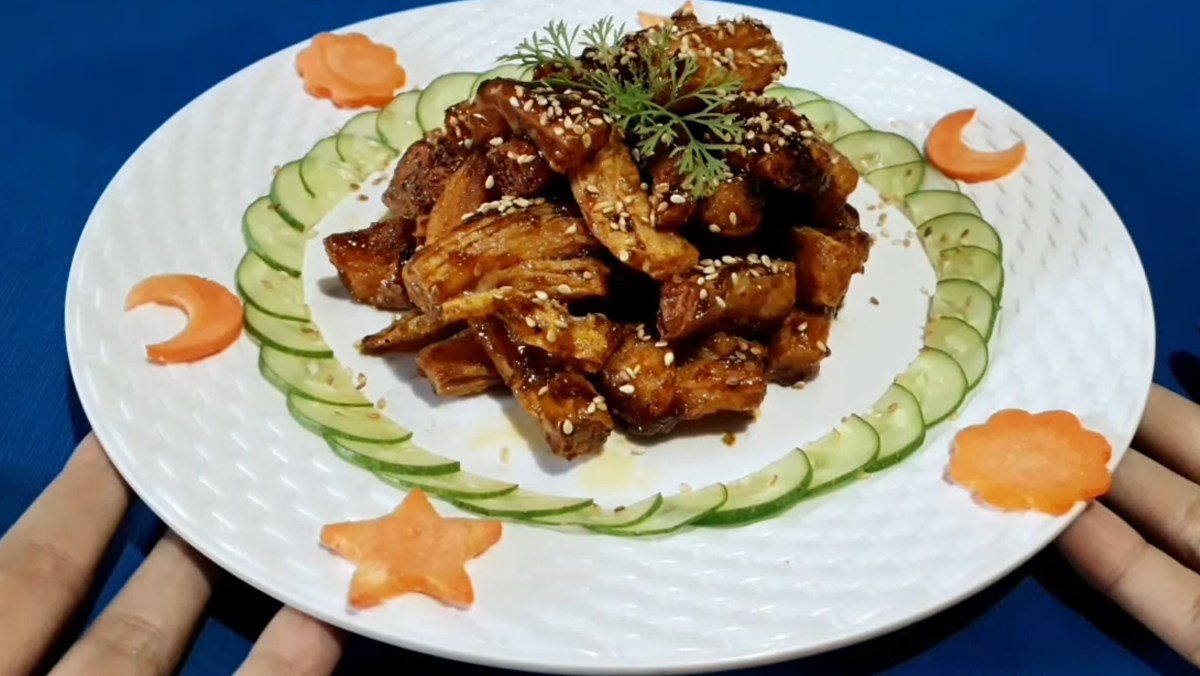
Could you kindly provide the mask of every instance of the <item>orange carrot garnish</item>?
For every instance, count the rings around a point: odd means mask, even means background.
[[[184,330],[170,340],[146,347],[149,361],[162,364],[195,361],[221,351],[235,341],[242,331],[243,315],[241,303],[237,297],[219,284],[194,275],[172,274],[151,277],[137,284],[130,292],[126,301],[126,311],[151,302],[181,309],[188,317],[188,323]]]
[[[926,143],[926,153],[930,162],[947,176],[970,183],[996,180],[1012,174],[1021,166],[1027,156],[1027,149],[1023,141],[1006,150],[995,152],[978,151],[968,147],[963,143],[962,136],[963,130],[974,121],[977,111],[973,109],[965,109],[950,114],[942,118],[932,129]]]
[[[356,108],[366,106],[382,108],[390,102],[397,91],[407,83],[406,71],[397,64],[395,50],[385,45],[377,44],[364,35],[358,33],[338,34],[323,33],[315,37],[310,45],[296,57],[296,67],[303,80],[305,90],[314,97],[330,99],[338,108]]]

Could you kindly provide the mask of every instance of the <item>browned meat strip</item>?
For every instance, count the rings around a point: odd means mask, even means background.
[[[541,194],[555,175],[544,157],[533,143],[525,139],[514,139],[490,145],[487,156],[494,188],[498,194],[516,197],[531,197]]]
[[[665,343],[655,342],[643,331],[628,330],[618,349],[609,359],[599,377],[598,384],[615,416],[625,423],[631,433],[642,435],[664,434],[671,431],[683,416],[684,406],[677,392],[677,368],[674,364],[675,355]]]
[[[442,139],[419,141],[410,146],[397,166],[390,183],[383,196],[383,201],[392,213],[399,217],[414,220],[428,213],[442,193],[446,184],[466,155],[460,146]]]
[[[488,175],[488,163],[481,153],[472,153],[460,166],[445,184],[443,191],[435,203],[426,222],[423,241],[427,243],[438,239],[463,222],[465,216],[473,213],[483,204],[488,201],[488,190],[486,186]]]
[[[407,309],[412,305],[400,279],[401,261],[414,249],[413,222],[391,217],[362,230],[332,235],[325,238],[324,244],[328,258],[338,271],[339,278],[354,300],[382,309],[393,310]]]
[[[503,384],[489,357],[472,331],[466,330],[440,341],[427,346],[420,351],[416,360],[420,373],[429,379],[437,395],[447,397],[462,397],[476,395]]]
[[[557,364],[546,354],[535,348],[518,346],[509,336],[503,325],[495,320],[474,324],[476,335],[504,381],[512,390],[519,404],[538,421],[552,453],[568,460],[599,453],[615,424],[603,399],[583,374],[573,368]]]
[[[531,293],[541,289],[552,297],[562,300],[575,300],[604,296],[608,293],[609,267],[593,256],[572,259],[527,261],[512,267],[491,271],[481,277],[478,285],[480,289],[491,289],[510,287],[515,291]]]
[[[461,324],[446,322],[439,317],[414,311],[397,319],[381,331],[363,338],[359,349],[366,354],[383,354],[414,351],[422,348],[453,333],[460,328]]]
[[[734,20],[724,20],[710,25],[698,24],[684,29],[678,41],[679,51],[683,55],[696,57],[698,69],[690,82],[697,87],[717,76],[720,71],[725,71],[740,80],[743,91],[759,93],[785,74],[787,67],[782,47],[765,24],[755,19],[742,18]]]
[[[571,90],[559,91],[544,85],[525,83],[509,80],[495,79],[483,83],[478,92],[479,99],[499,111],[514,130],[532,140],[546,158],[551,168],[560,173],[568,173],[583,164],[600,148],[608,142],[610,127],[594,96]]]
[[[768,360],[767,375],[771,381],[787,386],[812,379],[818,374],[820,363],[830,353],[827,343],[832,321],[831,314],[798,309],[793,311],[775,333],[771,343]]]
[[[812,228],[802,227],[794,230],[793,235],[796,263],[797,297],[805,305],[822,308],[837,308],[841,306],[854,274],[861,272],[868,257],[871,244],[870,236],[858,230],[841,229],[827,233]]]
[[[731,330],[758,332],[769,330],[785,318],[796,302],[796,280],[794,264],[752,254],[747,259],[729,257],[719,260],[704,260],[692,273],[663,285],[660,301],[658,327],[663,339],[672,342],[712,331]]]
[[[447,137],[468,149],[477,149],[485,147],[491,139],[506,136],[509,132],[509,126],[498,110],[475,97],[447,109],[445,117],[445,125]]]
[[[593,234],[619,261],[660,281],[669,279],[690,269],[700,257],[697,250],[683,238],[675,234],[656,230],[648,196],[642,188],[640,175],[628,149],[620,139],[614,139],[571,176],[572,191]]]
[[[545,292],[537,292],[537,295],[511,294],[496,301],[495,315],[506,327],[511,338],[519,344],[533,346],[560,360],[588,373],[598,372],[618,345],[620,334],[618,326],[603,316],[594,314],[583,317],[570,316],[564,304],[549,298]]]
[[[675,231],[688,224],[696,212],[697,206],[696,199],[683,185],[683,178],[679,172],[678,158],[662,155],[650,163],[648,171],[650,175],[650,204],[655,214],[654,225],[660,230]]]
[[[766,394],[763,357],[765,350],[761,345],[728,334],[718,333],[706,339],[684,365],[679,368],[677,384],[679,395],[683,403],[684,419],[691,420],[722,412],[752,413],[757,410]]]
[[[737,177],[720,184],[715,193],[703,199],[700,204],[700,218],[710,233],[729,238],[745,238],[757,232],[762,223],[765,199],[756,193],[750,181],[742,177]]]
[[[512,208],[506,211],[492,210],[473,218],[416,252],[404,267],[403,278],[414,304],[427,312],[434,312],[440,303],[459,294],[475,290],[485,275],[533,260],[579,258],[598,246],[581,221],[550,205],[540,204],[524,208]]]

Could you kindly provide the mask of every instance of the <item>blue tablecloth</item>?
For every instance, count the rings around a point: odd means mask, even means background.
[[[7,0],[0,4],[0,116],[4,153],[0,165],[0,292],[0,439],[0,532],[8,527],[55,474],[73,445],[90,428],[75,397],[64,350],[61,304],[76,238],[95,200],[124,159],[175,110],[236,69],[319,31],[415,5],[411,0],[182,0],[128,3]],[[1158,314],[1158,382],[1188,389],[1196,366],[1198,295],[1189,287],[1200,241],[1193,200],[1200,180],[1195,153],[1200,150],[1200,102],[1193,72],[1200,60],[1195,29],[1200,23],[1200,3],[1116,3],[1099,0],[865,2],[776,0],[756,3],[842,26],[900,46],[956,71],[1006,100],[1056,138],[1095,178],[1125,220],[1146,264]],[[942,671],[957,674],[1026,672],[1087,673],[1182,671],[1185,665],[1163,645],[1080,584],[1055,552],[1048,551],[1000,583],[933,619],[865,644],[808,660],[761,669],[766,672]],[[242,660],[275,604],[242,584],[230,580],[216,598],[185,666],[186,674],[229,673]],[[130,575],[159,531],[153,516],[140,506],[129,520],[105,567],[106,585],[90,608],[99,607]],[[446,665],[364,640],[354,640],[344,665],[348,672]]]

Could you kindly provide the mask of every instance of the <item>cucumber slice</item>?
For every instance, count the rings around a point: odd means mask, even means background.
[[[836,114],[830,102],[824,99],[815,99],[795,106],[794,110],[808,119],[813,126],[816,133],[829,142],[836,133]]]
[[[618,527],[596,526],[588,525],[591,530],[614,535],[629,536],[645,536],[666,534],[680,529],[701,519],[721,507],[727,499],[728,493],[724,484],[717,483],[697,490],[673,495],[665,499],[660,508],[648,518],[638,523]]]
[[[305,189],[318,203],[332,206],[354,190],[358,176],[353,168],[343,162],[338,154],[336,137],[329,137],[318,142],[300,162],[300,176]]]
[[[864,177],[884,198],[890,201],[899,201],[917,189],[923,178],[926,165],[923,161],[918,160],[876,170],[871,172]]]
[[[403,442],[411,438],[411,432],[393,423],[372,407],[350,406],[340,406],[317,401],[291,393],[287,398],[288,410],[301,425],[323,437],[333,436],[342,439],[378,443],[396,443]]]
[[[271,347],[297,356],[323,358],[332,357],[332,351],[324,341],[318,329],[312,324],[306,321],[286,319],[267,314],[251,304],[244,305],[245,325],[247,332],[262,345]]]
[[[361,136],[373,139],[378,141],[383,140],[377,134],[377,124],[379,112],[373,110],[357,114],[346,123],[339,132],[339,134],[347,134]]]
[[[931,164],[926,163],[924,175],[919,190],[922,191],[950,191],[959,192],[960,188],[956,182],[946,176],[939,170]]]
[[[531,73],[527,67],[514,64],[504,64],[496,67],[477,76],[470,89],[469,97],[473,96],[484,81],[494,79],[528,80]]]
[[[828,102],[833,112],[834,118],[834,128],[832,136],[828,137],[832,142],[851,134],[872,129],[869,125],[848,108],[835,101],[829,100]]]
[[[305,304],[303,286],[299,278],[271,267],[253,252],[246,252],[235,274],[237,290],[247,302],[265,313],[286,319],[307,321],[310,317],[309,307]]]
[[[794,106],[817,100],[823,100],[822,96],[816,93],[805,89],[783,85],[776,84],[769,87],[764,91],[764,95],[789,102]]]
[[[399,94],[390,104],[379,113],[376,122],[377,135],[389,146],[402,154],[411,144],[423,138],[424,132],[417,120],[417,104],[421,94],[420,89]]]
[[[906,138],[897,134],[875,130],[864,130],[841,137],[834,144],[835,148],[848,158],[861,175],[883,168],[914,162],[922,159],[920,151]]]
[[[416,488],[449,500],[462,499],[485,499],[503,496],[518,489],[518,485],[499,481],[461,471],[443,475],[419,475],[377,471],[375,476],[390,485],[406,490]]]
[[[326,403],[345,406],[373,406],[355,386],[348,371],[336,359],[301,357],[264,345],[260,351],[259,366],[265,378],[286,394],[291,393]]]
[[[951,317],[959,319],[970,325],[986,340],[990,339],[998,310],[994,298],[978,283],[964,279],[948,279],[938,283],[931,302],[930,318]]]
[[[465,510],[488,516],[526,519],[554,516],[578,511],[595,504],[591,498],[571,498],[547,495],[523,489],[519,489],[499,497],[480,499],[458,499],[451,501],[457,506]]]
[[[930,320],[925,329],[925,342],[926,346],[938,349],[951,356],[959,364],[966,378],[968,390],[972,388],[982,379],[988,364],[988,349],[985,341],[978,331],[962,320],[948,317]]]
[[[919,226],[932,219],[947,213],[964,213],[981,216],[980,212],[974,202],[967,196],[958,192],[946,190],[923,190],[910,194],[905,200],[905,207],[908,212],[913,223]]]
[[[353,170],[356,184],[371,174],[385,169],[388,165],[397,155],[396,151],[382,141],[375,138],[351,134],[341,133],[336,137],[337,149],[343,164]]]
[[[1000,258],[993,253],[983,248],[971,246],[962,246],[942,251],[933,262],[939,280],[958,279],[966,279],[978,283],[998,302],[1002,293],[1004,278],[1003,268]]]
[[[269,196],[279,215],[291,226],[302,231],[308,231],[326,214],[331,206],[313,197],[306,189],[300,175],[300,161],[293,161],[282,166],[276,173],[272,181]]]
[[[962,402],[968,389],[967,380],[960,365],[948,354],[935,348],[924,347],[903,374],[897,377],[896,382],[913,394],[919,402],[926,427],[931,427],[951,415]]]
[[[308,238],[302,233],[290,226],[276,211],[267,197],[261,197],[249,206],[243,216],[243,235],[249,249],[271,267],[296,277],[300,276],[303,265],[304,249]]]
[[[916,397],[901,385],[892,384],[880,399],[865,416],[865,420],[876,430],[880,440],[880,449],[878,455],[864,468],[869,472],[875,472],[891,466],[906,458],[922,446],[925,436],[925,427],[920,404]]]
[[[719,509],[696,521],[696,525],[713,526],[731,526],[749,523],[771,517],[788,509],[803,497],[813,476],[813,471],[807,456],[797,449],[790,452],[782,458],[754,473],[727,485],[728,499]]]
[[[533,522],[544,525],[572,526],[592,526],[605,528],[629,527],[641,523],[652,516],[663,504],[663,496],[659,493],[628,506],[609,510],[593,505],[583,509],[552,516],[542,516],[531,519]]]
[[[419,123],[426,132],[442,129],[444,125],[444,117],[446,109],[466,99],[472,94],[475,81],[478,77],[477,73],[460,72],[445,74],[437,78],[423,91],[417,104],[417,115]]]
[[[960,246],[976,246],[987,250],[1001,257],[1002,252],[1002,241],[994,228],[978,216],[962,213],[949,213],[925,221],[918,229],[926,251],[932,261],[944,250]]]
[[[803,449],[813,467],[813,476],[805,497],[823,493],[848,482],[862,474],[865,469],[877,456],[880,449],[880,438],[873,427],[857,415],[850,415],[836,429]]]
[[[396,443],[379,443],[355,441],[330,435],[325,438],[335,454],[353,464],[371,471],[384,471],[406,474],[429,476],[439,476],[458,472],[460,468],[459,462],[427,452],[408,441]]]

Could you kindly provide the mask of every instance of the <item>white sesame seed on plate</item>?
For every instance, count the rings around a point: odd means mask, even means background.
[[[622,393],[627,394],[634,394],[636,390],[635,386],[631,384],[626,384],[619,387],[618,390]]]

